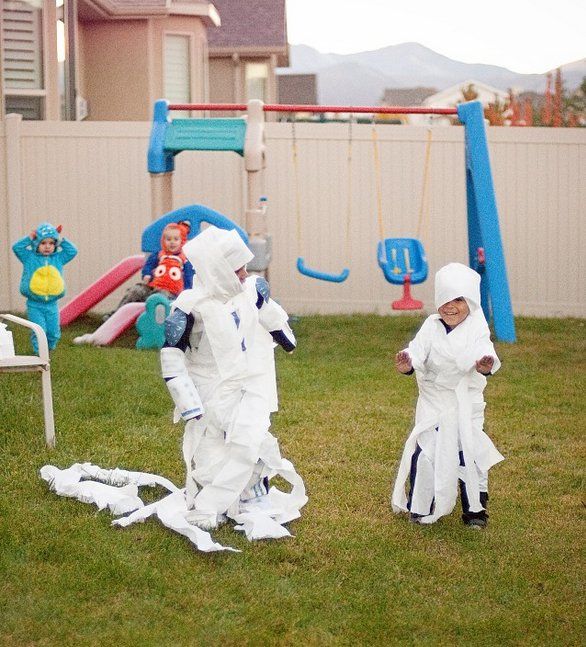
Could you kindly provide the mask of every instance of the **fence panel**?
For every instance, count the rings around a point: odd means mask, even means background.
[[[433,128],[426,204],[421,205],[427,128],[383,125],[376,127],[380,167],[375,162],[372,126],[360,124],[295,124],[298,157],[297,180],[294,167],[291,124],[272,122],[266,126],[267,166],[264,184],[269,206],[269,226],[274,242],[274,259],[269,272],[274,292],[288,309],[296,313],[390,312],[390,302],[399,297],[400,288],[387,283],[376,263],[376,247],[380,233],[376,182],[382,183],[382,236],[414,236],[423,239],[430,265],[430,280],[412,289],[430,311],[433,307],[433,271],[451,260],[467,261],[466,209],[463,128]],[[21,122],[15,132],[0,121],[0,248],[4,270],[0,277],[0,308],[22,310],[25,302],[18,292],[20,266],[10,251],[10,244],[43,220],[64,224],[64,233],[78,245],[80,254],[65,271],[70,297],[126,256],[139,252],[141,231],[151,219],[149,176],[146,169],[149,123],[92,122],[84,123]],[[514,310],[517,315],[586,316],[583,255],[586,190],[583,180],[586,163],[586,131],[579,129],[489,128],[489,143]],[[230,153],[184,152],[176,157],[174,207],[202,203],[243,224],[246,184],[242,158]],[[299,254],[310,267],[336,273],[349,266],[351,275],[345,283],[335,284],[305,278],[294,269]],[[6,156],[11,144],[7,132],[18,138],[17,156]],[[120,295],[120,290],[101,304],[99,310],[111,309]]]

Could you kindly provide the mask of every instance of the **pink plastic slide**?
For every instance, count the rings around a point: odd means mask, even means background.
[[[74,343],[79,344],[87,344],[99,346],[109,345],[113,341],[125,331],[133,325],[141,313],[145,311],[145,302],[132,302],[124,305],[113,313],[105,322],[92,333],[83,335],[74,339]]]
[[[126,258],[121,261],[64,306],[60,311],[60,322],[62,326],[66,326],[85,313],[106,297],[134,274],[141,269],[144,263],[145,259],[144,255],[138,254]]]

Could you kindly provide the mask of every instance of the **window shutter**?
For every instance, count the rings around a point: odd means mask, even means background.
[[[165,76],[164,80],[165,94],[165,98],[173,103],[187,103],[191,102],[191,76],[190,53],[190,42],[188,36],[172,34],[167,34],[165,38]]]
[[[42,60],[42,14],[40,8],[35,8],[32,3],[13,0],[3,0],[2,5],[3,74],[4,80],[4,87],[8,89],[27,89],[34,90],[43,89]]]

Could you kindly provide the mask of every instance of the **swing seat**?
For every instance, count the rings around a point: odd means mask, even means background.
[[[312,269],[305,266],[304,259],[298,256],[297,263],[297,270],[303,275],[308,277],[326,281],[340,283],[344,281],[348,278],[350,272],[348,268],[343,269],[341,273],[336,275],[336,274],[327,273]]]
[[[378,263],[387,281],[396,285],[401,285],[405,283],[405,277],[409,276],[410,284],[417,284],[426,280],[428,272],[428,265],[422,243],[418,239],[412,238],[388,238],[378,242],[377,253]]]

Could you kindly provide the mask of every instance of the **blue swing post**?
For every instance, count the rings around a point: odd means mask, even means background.
[[[483,311],[487,320],[493,319],[496,337],[501,341],[512,343],[516,341],[515,327],[503,248],[488,150],[482,105],[479,101],[473,101],[457,105],[457,113],[460,120],[464,125],[465,137],[466,188],[467,200],[468,238],[469,264],[481,274],[481,295]]]

